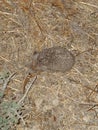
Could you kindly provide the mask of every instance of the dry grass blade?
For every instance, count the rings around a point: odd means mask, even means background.
[[[98,5],[97,7],[96,5],[84,2],[79,2],[79,3],[90,6],[98,9]]]
[[[3,98],[4,94],[8,84],[9,83],[11,79],[16,73],[12,73],[5,81],[2,88],[2,94],[1,98]]]
[[[27,86],[27,89],[23,97],[19,100],[18,104],[21,104],[23,102],[27,95],[30,89],[34,83],[37,78],[37,76],[35,76],[33,80],[30,82],[29,86]],[[27,83],[27,85],[28,85],[28,84]]]

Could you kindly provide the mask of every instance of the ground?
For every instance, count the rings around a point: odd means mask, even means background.
[[[0,3],[0,92],[0,107],[0,124],[1,130],[6,130],[10,129],[15,130],[98,130],[98,102],[97,104],[98,98],[98,0],[33,0],[1,0]],[[45,71],[41,73],[32,73],[32,77],[27,80],[26,78],[29,72],[31,72],[30,65],[34,51],[40,51],[46,48],[52,47],[54,46],[60,46],[65,47],[75,55],[75,64],[71,70],[66,73],[55,72],[55,73]],[[27,81],[25,85],[25,92],[23,92],[25,79]]]

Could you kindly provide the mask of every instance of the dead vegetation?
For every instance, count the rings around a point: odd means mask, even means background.
[[[14,129],[19,130],[98,130],[98,64],[98,1],[96,0],[33,0],[1,0],[0,3],[0,98],[0,126],[2,130]],[[53,47],[54,46],[61,46],[65,47],[71,51],[76,55],[76,59],[75,64],[73,68],[70,72],[66,73],[54,73],[44,72],[37,75],[37,79],[35,81],[35,74],[29,79],[26,88],[25,93],[23,93],[23,84],[26,77],[29,71],[29,65],[32,61],[32,55],[35,50],[39,51],[45,48]],[[6,121],[10,120],[10,122]]]

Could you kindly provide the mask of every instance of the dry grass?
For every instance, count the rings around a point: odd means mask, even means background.
[[[37,76],[37,80],[34,82],[33,86],[23,100],[21,112],[23,113],[19,116],[20,122],[11,127],[12,129],[21,130],[82,130],[98,130],[98,116],[97,118],[98,110],[97,106],[98,96],[98,5],[98,0],[88,0],[84,1],[80,0],[19,0],[1,0],[0,3],[0,77],[1,75],[0,84],[0,88],[1,90],[8,77],[5,73],[10,72],[9,74],[16,73],[14,77],[6,85],[5,95],[1,102],[9,100],[19,102],[23,96],[23,83],[29,69],[29,65],[32,60],[32,55],[35,50],[38,51],[42,50],[44,48],[55,46],[64,46],[77,55],[75,65],[71,71],[67,73],[52,73],[44,72]],[[32,82],[33,78],[29,81]]]

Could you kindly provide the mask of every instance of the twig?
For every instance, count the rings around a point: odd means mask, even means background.
[[[83,2],[79,2],[79,3],[90,6],[98,9],[98,6],[88,3]]]
[[[83,102],[85,103],[81,103],[78,105],[84,105],[93,106],[95,106],[93,107],[98,106],[98,103],[87,103]]]
[[[28,88],[27,86],[27,89],[25,93],[21,99],[19,100],[18,104],[21,104],[23,102],[29,91],[32,86],[37,78],[37,76],[35,76],[35,77],[31,82],[29,86]]]
[[[2,56],[0,56],[0,58],[7,62],[9,62],[11,61]]]
[[[16,73],[12,73],[5,81],[3,85],[2,92],[2,94],[1,99],[3,97],[8,84],[10,80]]]
[[[11,13],[0,11],[0,14],[11,16],[18,16],[16,15]]]
[[[85,105],[94,106],[92,107],[98,106],[98,103],[93,103],[81,102],[72,98],[69,96],[65,95],[68,99],[73,101],[73,102],[77,104],[78,103],[80,105]]]
[[[31,16],[33,16],[34,20],[37,25],[39,29],[41,34],[42,34],[44,40],[45,38],[42,27],[41,26],[39,22],[39,20],[36,15],[35,8],[36,7],[32,6],[33,12],[33,14],[31,9],[31,7],[29,11]]]

